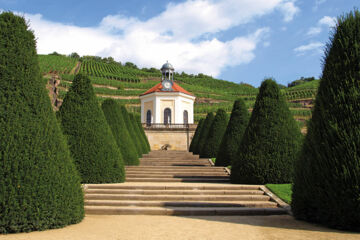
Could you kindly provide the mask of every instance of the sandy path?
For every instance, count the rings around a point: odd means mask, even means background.
[[[292,239],[303,240],[307,239],[326,240],[351,240],[360,239],[360,234],[342,232],[294,220],[291,216],[247,216],[185,217],[163,216],[101,216],[89,215],[79,224],[73,225],[62,229],[50,230],[42,232],[38,232],[4,235],[0,235],[0,240],[78,240],[82,239],[91,240],[142,240],[146,239],[153,240],[213,240],[221,240],[234,239],[239,240],[266,239],[273,240]]]

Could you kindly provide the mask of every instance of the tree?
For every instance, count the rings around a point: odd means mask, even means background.
[[[202,127],[203,127],[204,120],[202,117],[199,122],[195,131],[195,133],[192,139],[189,149],[190,152],[194,152],[197,147],[199,140]]]
[[[239,147],[241,141],[249,120],[250,116],[243,99],[235,100],[229,122],[226,129],[224,136],[222,139],[216,159],[215,166],[227,166],[231,165],[232,161],[236,158]]]
[[[151,150],[149,142],[144,130],[144,129],[141,123],[140,118],[139,116],[135,116],[136,122],[140,131],[141,135],[143,138],[145,142],[146,146],[147,153]]]
[[[35,38],[32,31],[30,31],[23,17],[16,16],[9,12],[2,12],[0,16],[0,74],[0,184],[0,233],[24,232],[61,227],[79,222],[83,219],[84,214],[83,201],[83,195],[80,183],[80,179],[70,155],[65,139],[58,124],[45,88],[45,84],[41,77],[37,58]]]
[[[195,149],[193,153],[196,154],[200,154],[200,152],[204,145],[206,141],[211,125],[214,119],[214,115],[211,111],[210,113],[208,113],[203,125],[203,127],[202,127],[199,139],[199,142],[196,149]]]
[[[131,122],[129,114],[126,109],[125,106],[122,105],[121,108],[122,115],[125,122],[125,124],[128,130],[133,143],[136,149],[136,151],[138,155],[138,157],[141,157],[143,153],[139,138],[134,130],[134,128]]]
[[[106,99],[102,104],[102,109],[104,113],[106,119],[111,129],[122,155],[125,165],[138,165],[139,161],[136,150],[129,133],[121,112],[120,106],[115,100],[111,99]]]
[[[288,183],[292,181],[294,160],[298,154],[302,140],[302,136],[298,126],[289,109],[284,97],[275,81],[267,78],[261,85],[249,123],[245,131],[235,159],[232,164],[231,179],[232,183],[258,184],[275,183]]]
[[[136,118],[133,113],[130,113],[129,115],[132,128],[135,132],[138,142],[139,145],[140,143],[142,154],[144,154],[148,153],[147,146],[146,142],[142,135],[138,125],[137,122]]]
[[[220,144],[225,132],[228,120],[228,117],[226,112],[222,109],[218,109],[215,117],[214,120],[211,125],[208,135],[206,139],[206,143],[204,144],[200,154],[201,157],[210,158],[215,158],[217,154]]]
[[[80,59],[80,55],[78,53],[74,52],[70,54],[69,57],[77,59]]]
[[[308,125],[308,132],[300,155],[295,166],[295,174],[292,199],[292,210],[296,218],[319,223],[335,228],[360,231],[360,126],[359,122],[360,116],[360,67],[359,63],[360,55],[360,12],[356,10],[340,18],[325,50],[324,65],[312,118]]]
[[[64,99],[63,103],[59,109],[58,116],[61,121],[63,133],[67,136],[71,153],[75,161],[77,168],[80,173],[83,183],[100,183],[123,182],[125,177],[124,165],[122,157],[113,135],[97,100],[92,86],[88,77],[80,74],[76,75],[70,88]]]

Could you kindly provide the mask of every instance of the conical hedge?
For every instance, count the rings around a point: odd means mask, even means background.
[[[207,158],[215,158],[219,149],[221,141],[225,133],[228,121],[228,117],[226,112],[222,109],[218,109],[216,115],[212,124],[209,131],[208,136],[204,145],[200,153],[200,157]]]
[[[67,137],[72,157],[74,158],[77,168],[80,173],[83,183],[100,183],[123,182],[125,178],[124,163],[119,149],[109,126],[95,96],[93,88],[88,77],[80,74],[76,75],[70,88],[64,99],[63,103],[59,109],[58,116],[61,121],[63,132]]]
[[[312,118],[308,126],[308,132],[300,156],[296,162],[292,201],[292,210],[296,218],[324,224],[331,227],[356,231],[360,231],[360,94],[360,12],[356,10],[338,19],[338,23],[325,51],[323,71],[316,99]]]
[[[106,119],[112,131],[114,137],[121,152],[125,165],[138,165],[139,161],[136,150],[129,133],[121,112],[120,106],[115,100],[111,99],[106,99],[102,104],[102,109],[104,113]]]
[[[194,152],[197,147],[199,140],[202,127],[203,127],[204,119],[202,119],[204,118],[200,119],[196,129],[193,137],[189,148],[189,152]]]
[[[136,150],[138,157],[141,157],[143,153],[142,146],[141,148],[141,143],[139,137],[136,133],[134,129],[134,127],[131,121],[130,116],[125,106],[122,105],[121,108],[122,115],[128,130],[131,138]]]
[[[195,149],[193,153],[196,154],[200,154],[201,150],[203,147],[205,143],[211,126],[214,119],[214,115],[211,111],[210,113],[208,113],[203,125],[203,127],[202,127],[199,139],[199,142],[196,149]]]
[[[134,114],[132,113],[129,114],[132,125],[141,146],[142,154],[144,154],[148,153],[147,145],[145,140],[141,132],[142,128],[141,129],[139,128],[137,120]]]
[[[224,135],[221,142],[218,153],[217,153],[215,165],[218,166],[227,166],[231,165],[231,162],[236,158],[238,149],[249,120],[250,116],[245,104],[243,100],[241,99],[235,101],[233,107],[229,122]]]
[[[146,146],[147,153],[151,150],[149,142],[144,130],[144,129],[141,123],[140,117],[136,117],[135,115],[137,126],[138,124],[138,127],[143,138],[145,142]]]
[[[34,35],[28,28],[25,19],[8,12],[0,13],[0,150],[0,233],[23,232],[61,227],[82,221],[84,215],[83,200],[83,195],[80,183],[80,178],[77,172],[64,137],[58,124],[45,88],[45,84],[41,77],[38,62]]]
[[[258,184],[275,183],[288,183],[292,182],[294,161],[299,152],[302,138],[299,128],[290,111],[284,98],[280,92],[279,88],[275,81],[267,78],[261,85],[249,123],[246,129],[237,153],[237,156],[232,163],[231,180],[232,183]]]

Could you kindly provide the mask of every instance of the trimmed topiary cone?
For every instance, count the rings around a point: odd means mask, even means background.
[[[202,127],[203,127],[204,120],[202,117],[199,122],[195,131],[195,133],[193,137],[189,148],[189,152],[194,152],[194,151],[197,147],[199,140]]]
[[[200,153],[200,157],[205,158],[215,158],[219,149],[220,144],[226,130],[228,119],[227,113],[222,109],[218,109],[216,115],[212,124],[209,131],[208,136],[204,145]]]
[[[102,104],[102,109],[104,113],[106,119],[112,131],[114,137],[121,152],[125,165],[138,165],[139,161],[136,150],[124,121],[121,111],[120,106],[115,100],[111,99],[106,99]]]
[[[135,131],[132,123],[131,122],[129,114],[126,108],[122,104],[121,109],[122,115],[126,125],[131,138],[136,150],[138,157],[141,157],[143,153],[141,145],[140,140]]]
[[[79,176],[71,158],[69,150],[54,113],[42,78],[40,74],[36,50],[36,45],[33,33],[29,29],[24,19],[9,12],[5,12],[0,15],[0,75],[0,189],[0,233],[24,232],[57,228],[80,222],[84,218],[83,197]]]
[[[275,81],[267,78],[261,85],[249,123],[246,129],[237,153],[237,156],[232,163],[231,178],[231,183],[255,184],[278,183],[291,183],[293,175],[293,167],[294,161],[299,152],[302,141],[302,137],[298,125],[292,115],[284,98],[280,92],[279,88]]]
[[[149,142],[144,130],[144,129],[141,123],[140,117],[136,117],[135,115],[137,126],[138,124],[138,127],[143,138],[146,144],[147,153],[151,150]]]
[[[325,51],[323,71],[312,117],[308,125],[308,132],[300,156],[296,162],[292,201],[292,210],[296,218],[319,223],[336,228],[356,231],[360,231],[360,94],[360,12],[356,10],[339,19],[336,28]]]
[[[205,119],[203,127],[202,127],[199,139],[199,142],[196,149],[195,148],[193,154],[200,154],[200,152],[206,142],[207,137],[211,126],[214,119],[214,115],[211,111],[209,114],[208,112],[206,119]]]
[[[141,133],[141,131],[138,126],[136,118],[134,115],[135,114],[129,113],[130,121],[137,137],[139,143],[141,147],[142,154],[144,154],[148,153],[147,148],[146,142]]]
[[[229,122],[224,135],[221,142],[218,153],[217,153],[215,165],[218,166],[227,166],[231,165],[231,162],[236,158],[238,149],[249,120],[250,115],[243,100],[240,99],[235,101],[233,107]]]
[[[124,163],[119,149],[109,126],[95,96],[93,88],[88,77],[80,74],[77,74],[58,112],[58,116],[61,121],[63,131],[67,138],[71,153],[75,161],[77,168],[80,173],[83,183],[101,183],[124,182],[125,176]]]

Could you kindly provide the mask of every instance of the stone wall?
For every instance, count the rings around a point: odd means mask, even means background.
[[[160,150],[162,146],[168,144],[172,147],[168,149],[170,150],[188,150],[188,146],[190,145],[192,139],[195,132],[195,129],[148,129],[144,128],[145,132],[148,138],[150,144],[151,150]]]

